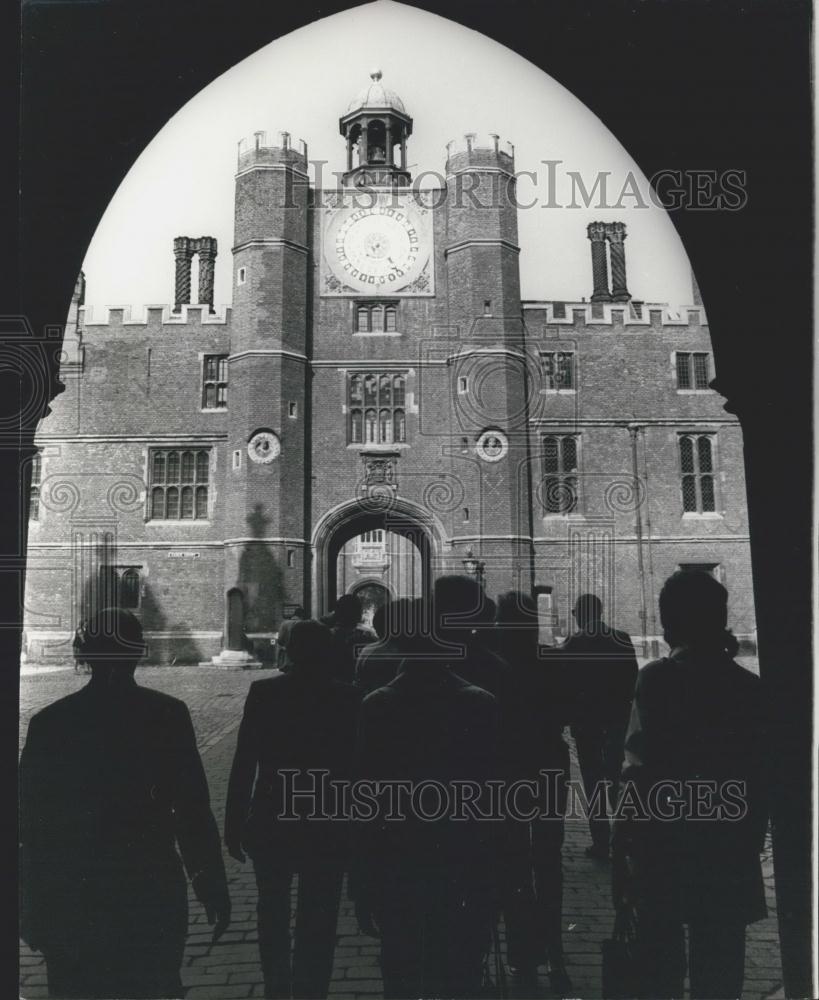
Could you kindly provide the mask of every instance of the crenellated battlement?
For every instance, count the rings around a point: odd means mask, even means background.
[[[291,167],[306,172],[308,163],[308,145],[303,139],[293,140],[290,132],[282,131],[277,133],[279,139],[278,143],[268,143],[266,131],[256,131],[252,137],[242,139],[238,142],[237,157],[237,173],[256,167],[273,166]]]
[[[514,145],[507,140],[501,140],[499,135],[492,133],[485,135],[474,133],[467,133],[461,138],[452,140],[446,144],[447,153],[446,172],[449,174],[468,169],[499,169],[509,172],[514,172]]]
[[[81,329],[92,327],[145,326],[168,326],[172,327],[208,325],[224,325],[230,323],[231,307],[224,305],[218,307],[215,312],[210,312],[207,303],[181,304],[179,311],[174,311],[172,305],[116,306],[108,306],[101,310],[99,317],[94,316],[92,306],[81,306],[78,311],[79,317],[78,324]]]
[[[673,308],[666,303],[633,302],[625,303],[604,303],[545,301],[523,301],[522,306],[525,321],[531,323],[539,320],[568,329],[599,326],[609,326],[617,328],[635,328],[639,330],[674,328],[708,327],[708,321],[702,305],[687,305]]]

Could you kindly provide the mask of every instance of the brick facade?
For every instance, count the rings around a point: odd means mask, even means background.
[[[539,590],[546,636],[565,634],[576,593],[592,589],[602,594],[608,617],[636,636],[659,637],[656,595],[664,579],[682,563],[712,566],[731,592],[730,623],[746,644],[754,641],[754,619],[740,428],[711,389],[678,390],[675,352],[706,353],[714,376],[707,319],[698,303],[676,314],[661,304],[626,302],[520,302],[513,154],[495,138],[450,146],[445,190],[418,197],[419,210],[431,216],[428,267],[410,290],[338,293],[323,285],[325,214],[340,194],[310,188],[305,150],[294,149],[285,135],[280,144],[242,150],[237,169],[232,308],[213,314],[207,306],[148,307],[139,317],[113,308],[102,322],[83,313],[78,290],[67,325],[62,393],[40,429],[42,467],[38,515],[30,527],[25,639],[30,661],[69,656],[73,628],[99,597],[99,566],[140,573],[138,607],[154,662],[201,662],[228,645],[228,593],[243,611],[239,625],[262,655],[289,607],[302,603],[315,615],[327,612],[342,579],[350,590],[367,578],[350,565],[338,572],[335,555],[358,534],[381,527],[417,542],[424,569],[396,575],[412,590],[442,571],[463,571],[465,558],[479,559],[489,593],[513,587]],[[368,374],[404,376],[404,441],[350,442],[349,377]],[[152,453],[160,447],[184,454],[208,453],[207,505],[194,516],[163,520],[151,516]],[[683,512],[680,436],[708,437],[713,461],[714,510]],[[226,408],[203,407],[203,367],[207,355],[229,356]],[[396,306],[396,330],[358,334],[355,307],[381,296]],[[556,477],[548,464],[546,438],[572,438],[577,467]],[[552,389],[541,355],[573,354],[572,385]],[[279,453],[268,461],[252,461],[247,447],[258,431],[273,438]],[[564,488],[567,474],[577,500],[570,512],[550,509],[549,489]],[[480,450],[488,432],[502,440],[502,455]],[[394,190],[398,210],[416,195]]]

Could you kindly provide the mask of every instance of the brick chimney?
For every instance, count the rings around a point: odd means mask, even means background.
[[[189,304],[191,300],[191,270],[193,255],[199,254],[199,277],[198,304],[207,305],[209,312],[213,313],[215,260],[217,253],[217,239],[208,236],[198,238],[180,237],[174,238],[175,272],[174,312],[180,312],[182,304]]]
[[[200,304],[207,304],[209,312],[214,312],[213,304],[214,298],[214,273],[217,250],[217,240],[212,237],[200,237],[198,241],[199,267],[199,283],[198,300]]]
[[[591,249],[593,280],[594,287],[590,302],[611,302],[612,298],[608,282],[608,266],[606,252],[606,241],[607,233],[605,224],[600,222],[591,222],[587,228],[587,235],[591,243]]]
[[[625,303],[631,300],[631,296],[626,285],[626,269],[624,243],[626,236],[626,228],[625,223],[619,222],[606,223],[606,236],[610,245],[611,270],[612,278],[612,302]]]
[[[173,246],[175,261],[175,284],[174,311],[179,313],[182,305],[190,302],[191,286],[191,267],[193,252],[191,239],[187,237],[176,237]]]

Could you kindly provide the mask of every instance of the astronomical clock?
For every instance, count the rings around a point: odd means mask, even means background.
[[[323,211],[321,270],[321,294],[331,296],[429,296],[434,294],[434,268],[432,211],[417,193],[369,190],[327,194]]]

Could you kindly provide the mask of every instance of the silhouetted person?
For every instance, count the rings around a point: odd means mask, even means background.
[[[602,860],[608,859],[610,832],[606,809],[608,799],[613,808],[616,801],[623,758],[623,746],[638,670],[634,648],[629,635],[606,624],[602,616],[602,603],[596,595],[585,594],[578,597],[573,610],[577,629],[561,646],[561,653],[572,681],[573,717],[571,729],[576,745],[578,760],[586,796],[590,804],[589,825],[592,843],[585,853]],[[603,781],[610,783],[605,791]]]
[[[441,803],[437,792],[419,797],[415,811],[405,795],[405,807],[395,819],[384,819],[388,803],[382,799],[379,819],[359,825],[353,886],[359,924],[364,934],[379,930],[385,998],[475,997],[481,988],[482,960],[489,943],[495,905],[496,824],[469,817],[454,820],[450,809],[432,819]],[[364,699],[360,728],[359,775],[366,780],[404,781],[417,790],[423,782],[436,781],[449,789],[457,779],[482,784],[495,773],[498,714],[496,698],[452,672],[445,657],[405,658],[395,679]],[[439,601],[436,614],[446,613]]]
[[[72,642],[72,652],[74,660],[74,673],[90,673],[90,668],[81,659],[82,647],[85,633],[88,627],[88,620],[84,619],[77,627],[74,634]]]
[[[31,719],[20,765],[22,878],[21,936],[46,958],[50,996],[80,998],[166,998],[183,996],[180,972],[187,930],[186,870],[218,938],[230,922],[230,906],[218,832],[210,807],[208,789],[187,707],[181,701],[135,684],[134,669],[144,650],[141,626],[129,612],[108,608],[89,619],[77,656],[91,666],[92,678],[84,688],[46,707]]]
[[[371,643],[363,648],[356,664],[355,685],[367,694],[394,679],[402,661],[407,655],[417,655],[420,636],[421,599],[402,598],[382,605],[377,609],[372,623],[379,637],[377,642]]]
[[[573,987],[566,971],[562,940],[562,855],[569,774],[569,750],[561,735],[569,719],[569,708],[561,678],[561,665],[550,650],[539,648],[537,606],[530,596],[514,591],[500,595],[496,606],[496,649],[509,665],[513,682],[502,720],[502,775],[510,782],[523,779],[540,783],[540,797],[519,796],[518,807],[524,811],[536,804],[540,818],[529,823],[513,818],[507,824],[507,866],[503,895],[508,960],[520,981],[532,985],[536,982],[537,966],[548,962],[551,987],[564,997]],[[551,772],[547,779],[540,775],[542,769]]]
[[[244,862],[246,850],[253,860],[258,891],[258,932],[266,997],[325,998],[332,971],[340,891],[349,848],[349,825],[341,820],[308,819],[309,813],[335,815],[335,799],[325,800],[321,778],[305,773],[309,770],[327,770],[329,780],[350,778],[360,693],[333,678],[334,643],[327,627],[309,619],[292,625],[287,650],[293,665],[287,673],[252,683],[248,694],[229,781],[224,840],[232,857]],[[290,926],[292,877],[299,875],[295,938],[291,960]]]
[[[683,926],[687,923],[690,993],[693,998],[737,998],[743,989],[746,925],[767,916],[760,859],[767,822],[767,797],[763,774],[763,754],[771,752],[766,738],[760,679],[732,661],[739,645],[727,629],[727,590],[707,572],[677,572],[667,580],[660,594],[658,607],[670,655],[645,665],[639,676],[627,738],[623,779],[633,781],[655,817],[649,823],[617,821],[614,840],[615,901],[623,891],[636,903],[646,979],[646,995],[657,998],[682,997],[686,964]],[[734,791],[728,813],[717,819],[712,810],[724,808],[728,798],[726,782],[745,783],[743,795]],[[630,885],[624,874],[625,855],[631,858],[634,873]],[[674,821],[675,801],[682,801],[682,816]],[[680,782],[679,786],[664,785],[657,796],[659,782]],[[702,793],[711,781],[713,791]]]
[[[337,662],[337,679],[352,684],[355,676],[355,667],[357,659],[364,647],[373,642],[375,636],[374,632],[362,624],[363,605],[361,599],[356,594],[346,594],[339,598],[334,611],[334,622],[331,631],[339,650]]]
[[[473,576],[449,575],[435,579],[433,600],[435,629],[434,639],[437,655],[447,657],[451,669],[465,680],[490,692],[498,699],[501,710],[511,681],[509,666],[492,648],[495,641],[495,604],[485,593],[480,583]]]
[[[292,628],[295,623],[307,619],[304,607],[298,606],[293,610],[290,618],[285,620],[280,626],[276,642],[277,646],[277,659],[276,664],[277,668],[283,671],[287,671],[292,665],[287,653],[287,646]]]

